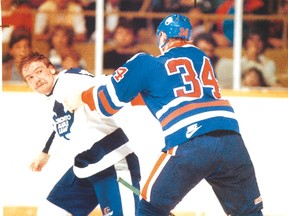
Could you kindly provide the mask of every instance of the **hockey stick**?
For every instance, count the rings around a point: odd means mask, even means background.
[[[134,186],[130,184],[122,178],[120,177],[118,177],[117,181],[119,182],[129,189],[134,193],[139,196],[141,196],[140,191],[140,190],[135,187]]]
[[[118,177],[117,181],[119,182],[127,188],[129,189],[135,194],[139,196],[141,196],[140,190],[135,187],[134,186],[130,184],[122,178],[120,177]],[[173,213],[169,213],[169,216],[175,216]]]

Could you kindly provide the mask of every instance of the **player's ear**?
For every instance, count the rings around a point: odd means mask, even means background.
[[[163,32],[160,32],[159,37],[159,44],[161,48],[163,45],[163,43],[164,45],[167,39],[167,36],[165,32],[161,31]]]
[[[166,41],[167,39],[167,34],[166,33],[162,31],[160,34],[160,37],[162,41]]]
[[[51,65],[49,65],[49,69],[51,73],[51,74],[55,75],[57,71],[56,72],[56,68]]]

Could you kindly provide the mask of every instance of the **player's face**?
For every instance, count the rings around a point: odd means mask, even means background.
[[[50,94],[53,88],[54,80],[55,69],[51,66],[47,67],[43,62],[39,61],[34,61],[29,64],[25,65],[22,70],[22,73],[24,78],[27,82],[28,84],[33,90],[38,92],[38,93],[47,95]]]

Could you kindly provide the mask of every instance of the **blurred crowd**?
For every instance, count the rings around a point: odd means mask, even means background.
[[[216,53],[217,48],[233,48],[234,10],[234,0],[199,0],[195,1],[189,0],[104,0],[105,15],[104,20],[104,43],[110,48],[105,51],[103,65],[108,74],[113,71],[136,53],[142,50],[136,45],[155,43],[155,31],[161,19],[156,16],[144,16],[145,12],[166,13],[184,13],[190,18],[193,29],[192,39],[194,45],[203,50],[212,61],[221,88],[233,88],[233,58],[224,58]],[[34,49],[33,42],[38,41],[47,44],[49,59],[60,70],[71,67],[87,68],[87,61],[75,47],[75,44],[93,43],[97,40],[95,16],[95,11],[97,4],[97,0],[1,0],[2,20],[3,67],[2,74],[2,81],[10,81],[21,82],[22,80],[17,71],[17,65],[22,56]],[[275,19],[243,19],[243,50],[241,63],[242,75],[242,87],[288,87],[288,83],[279,82],[279,77],[288,77],[288,67],[277,68],[275,60],[266,56],[266,49],[287,49],[287,35],[284,36],[285,30],[283,15],[288,15],[288,0],[244,0],[243,13],[249,15],[274,15]],[[138,12],[141,16],[122,16],[126,12]]]

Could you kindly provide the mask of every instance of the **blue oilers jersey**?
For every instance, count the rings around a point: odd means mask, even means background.
[[[132,100],[140,93],[145,103],[151,112],[161,125],[165,139],[165,146],[163,150],[167,150],[174,146],[178,145],[194,137],[202,135],[215,130],[228,130],[239,132],[239,126],[232,107],[228,101],[221,98],[221,93],[210,59],[201,50],[194,46],[185,44],[184,46],[172,48],[162,55],[156,57],[143,53],[138,53],[115,71],[106,85],[92,88],[82,93],[82,98],[90,107],[94,108],[104,115],[109,116],[113,115],[127,103]]]

